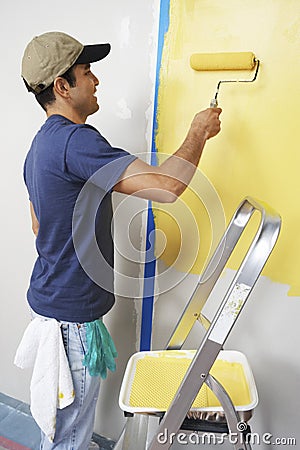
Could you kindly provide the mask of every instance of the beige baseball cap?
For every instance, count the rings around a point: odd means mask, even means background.
[[[106,43],[104,44],[84,45],[69,35],[61,32],[48,32],[33,38],[26,47],[22,60],[22,70],[21,74],[29,87],[34,93],[39,93],[46,89],[57,77],[63,74],[74,64],[85,64],[98,61],[106,57],[110,51],[110,44]]]

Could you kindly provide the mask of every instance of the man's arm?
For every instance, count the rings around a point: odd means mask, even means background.
[[[37,237],[39,229],[39,223],[35,213],[34,208],[32,202],[30,202],[30,211],[32,223],[32,230],[35,236]]]
[[[220,129],[220,123],[219,116],[222,110],[218,108],[210,108],[197,114],[193,120],[187,135],[183,143],[177,151],[169,157],[159,166],[151,166],[139,159],[132,162],[124,172],[121,178],[114,187],[114,190],[129,195],[134,195],[151,200],[166,203],[172,203],[183,193],[193,176],[200,159],[205,143],[208,139],[219,133]]]

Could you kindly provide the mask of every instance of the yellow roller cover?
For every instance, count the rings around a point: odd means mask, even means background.
[[[196,53],[191,55],[190,62],[191,67],[195,70],[200,71],[206,71],[229,70],[250,70],[254,68],[256,63],[255,56],[253,52],[229,52],[225,53]]]

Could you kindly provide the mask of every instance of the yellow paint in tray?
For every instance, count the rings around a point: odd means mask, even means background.
[[[191,362],[191,358],[185,357],[179,357],[175,355],[167,355],[161,351],[159,357],[148,355],[137,361],[136,368],[131,388],[129,404],[133,407],[153,408],[157,410],[163,411],[167,410]],[[216,360],[210,372],[223,386],[229,394],[235,406],[242,406],[251,403],[249,387],[247,382],[242,364],[219,359],[220,360]],[[204,383],[193,404],[193,408],[221,407],[219,401],[210,389]]]

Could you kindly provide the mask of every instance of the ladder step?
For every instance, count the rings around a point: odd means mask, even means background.
[[[219,433],[223,433],[228,434],[229,430],[228,426],[226,422],[219,422],[199,419],[189,418],[186,417],[181,426],[180,430],[196,432]],[[243,433],[246,437],[252,431],[248,423],[246,428]]]
[[[189,418],[185,418],[185,419],[182,424],[180,429],[182,430],[189,431],[193,431],[213,433],[224,433],[228,434],[229,430],[226,422],[221,422],[211,421],[199,419]]]

